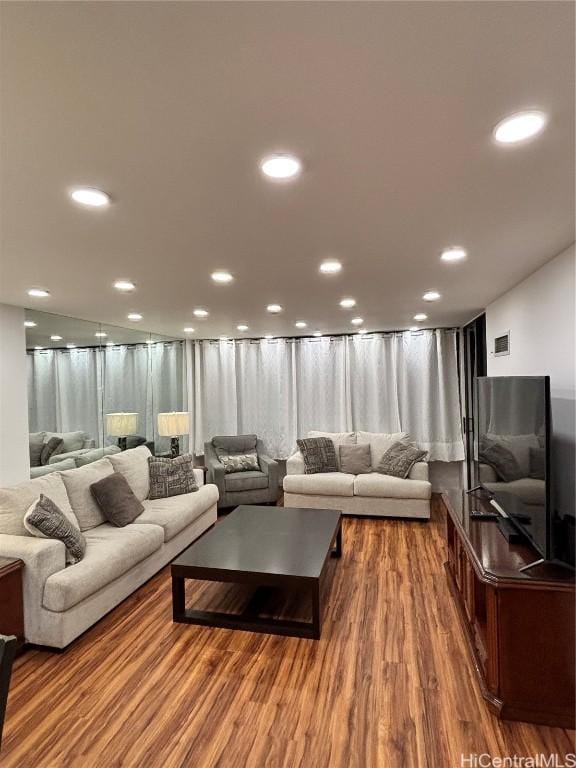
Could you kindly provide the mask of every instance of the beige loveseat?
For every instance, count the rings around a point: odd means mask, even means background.
[[[148,447],[142,446],[103,458],[80,468],[50,474],[0,491],[0,556],[19,558],[24,561],[24,599],[25,635],[28,642],[62,649],[129,595],[216,522],[218,493],[215,485],[203,485],[203,472],[195,469],[199,491],[163,499],[149,500]],[[36,538],[28,534],[23,522],[24,513],[41,493],[49,496],[84,534],[87,544],[85,556],[78,564],[66,566],[64,544],[57,540]],[[89,485],[115,471],[122,473],[146,509],[134,522],[122,528],[107,523],[91,495]]]
[[[430,518],[431,485],[428,479],[428,464],[424,462],[415,463],[406,479],[395,477],[374,472],[356,475],[342,472],[323,473],[306,475],[304,469],[304,461],[299,451],[287,460],[287,473],[283,481],[284,495],[284,505],[288,507],[303,507],[341,509],[343,514],[424,519]],[[408,437],[406,433],[391,434],[366,432],[332,433],[311,431],[309,437],[326,436],[334,441],[338,461],[339,446],[343,444],[369,443],[372,468],[377,466],[384,453],[393,443]]]

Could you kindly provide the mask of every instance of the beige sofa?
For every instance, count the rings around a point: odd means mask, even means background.
[[[53,473],[0,491],[0,556],[19,558],[24,561],[24,601],[25,635],[28,642],[62,649],[129,595],[216,522],[218,493],[215,485],[203,485],[203,472],[195,469],[199,491],[165,499],[149,500],[148,447],[142,446],[103,458],[79,468]],[[28,534],[23,524],[23,514],[41,493],[48,495],[83,532],[87,542],[86,554],[80,563],[66,566],[64,544],[57,540],[36,538]],[[89,485],[114,471],[123,473],[145,510],[132,524],[119,528],[107,523],[91,495]]]
[[[305,475],[302,455],[298,451],[287,460],[287,473],[283,481],[284,495],[284,505],[288,507],[300,507],[340,509],[344,514],[422,519],[430,519],[431,484],[428,479],[428,464],[422,461],[414,465],[408,477],[404,479],[373,472],[366,474],[355,475],[342,472]],[[392,434],[367,432],[331,433],[312,431],[308,436],[326,436],[333,440],[338,458],[339,445],[346,444],[369,443],[372,467],[377,466],[385,451],[395,442],[409,437],[405,432]]]

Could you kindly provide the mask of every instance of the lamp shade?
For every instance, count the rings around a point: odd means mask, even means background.
[[[168,412],[158,414],[158,433],[160,436],[171,437],[188,434],[189,432],[189,412]]]
[[[124,436],[136,434],[138,425],[139,413],[120,413],[111,413],[106,415],[106,424],[107,434],[111,436],[126,437]]]

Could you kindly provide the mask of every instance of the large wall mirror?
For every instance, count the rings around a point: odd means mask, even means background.
[[[146,443],[155,455],[168,455],[173,447],[173,435],[165,434],[164,423],[175,420],[162,414],[179,413],[179,429],[186,427],[188,405],[187,400],[185,342],[133,328],[128,329],[35,311],[26,310],[26,341],[28,365],[28,388],[31,476],[35,477],[53,471],[81,466],[111,453]],[[180,452],[188,449],[188,431],[178,436]]]

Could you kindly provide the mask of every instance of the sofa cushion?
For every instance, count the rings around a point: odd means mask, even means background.
[[[529,477],[507,482],[484,482],[483,484],[486,489],[492,492],[504,492],[512,494],[517,497],[526,505],[541,506],[545,505],[546,495],[546,485],[544,480]]]
[[[144,512],[135,520],[135,524],[150,524],[161,526],[164,532],[164,540],[168,541],[189,525],[191,524],[218,501],[218,488],[212,484],[203,485],[197,492],[167,498],[143,501]]]
[[[41,454],[45,439],[46,432],[42,432],[30,433],[29,438],[30,467],[36,467],[41,466]]]
[[[124,476],[118,472],[113,472],[90,486],[91,492],[103,514],[108,522],[119,527],[123,527],[133,522],[144,510],[142,503],[138,500]]]
[[[98,460],[106,456],[110,456],[121,452],[121,449],[117,446],[112,445],[104,448],[85,449],[77,454],[75,458],[76,467],[81,467]]]
[[[376,467],[384,454],[395,442],[406,440],[408,436],[407,432],[387,433],[382,433],[359,431],[356,434],[358,443],[369,443],[371,451],[371,459],[372,467]]]
[[[55,461],[45,466],[31,467],[30,472],[30,478],[37,478],[56,472],[61,472],[70,469],[74,469],[76,466],[76,461],[72,458],[68,458],[59,461]]]
[[[142,446],[112,455],[108,457],[115,471],[119,472],[125,476],[130,486],[139,500],[142,501],[148,497],[150,488],[148,458],[152,455],[150,451],[146,446]]]
[[[86,544],[86,551],[82,561],[50,576],[45,582],[43,604],[46,609],[57,612],[66,611],[116,579],[163,546],[164,537],[162,527],[154,525],[140,525],[135,523],[123,528],[118,528],[109,524],[103,524],[85,532]]]
[[[30,535],[24,526],[23,519],[26,512],[33,503],[43,494],[52,500],[75,526],[79,528],[79,523],[73,511],[61,474],[56,472],[52,472],[44,476],[8,488],[0,489],[0,533],[26,536]]]
[[[225,490],[233,492],[249,490],[266,489],[269,483],[267,474],[261,471],[246,471],[242,472],[227,474],[225,478]]]
[[[355,475],[338,472],[332,473],[323,473],[307,475],[286,475],[283,481],[283,487],[286,492],[298,494],[336,496],[353,496]]]
[[[85,447],[84,444],[88,436],[86,432],[82,431],[72,431],[70,432],[64,432],[60,433],[54,432],[46,432],[45,441],[47,441],[53,437],[61,438],[63,441],[61,453],[67,453],[73,451],[79,450]]]
[[[371,457],[370,446],[367,444],[345,445],[339,445],[340,471],[352,474],[361,474],[371,472]]]
[[[339,470],[340,470],[339,450],[339,446],[344,444],[351,445],[356,444],[356,432],[331,432],[315,431],[313,430],[308,432],[308,437],[324,437],[330,439],[333,443],[335,447],[336,459],[336,463]]]
[[[431,485],[428,481],[405,479],[377,473],[357,475],[354,481],[354,495],[366,497],[409,499],[430,499],[431,493]]]
[[[41,493],[39,500],[35,501],[24,515],[24,525],[31,535],[41,538],[48,538],[62,541],[66,548],[66,559],[68,563],[74,564],[82,560],[86,546],[85,538],[76,525],[71,522],[51,499]]]
[[[257,435],[253,434],[246,435],[226,436],[215,436],[212,440],[212,445],[216,450],[221,449],[227,454],[249,453],[256,450],[257,439]]]
[[[86,531],[106,522],[104,516],[90,490],[92,484],[114,472],[113,468],[107,457],[95,462],[91,463],[83,467],[63,472],[61,476],[64,482],[72,508],[78,520],[81,531]]]

